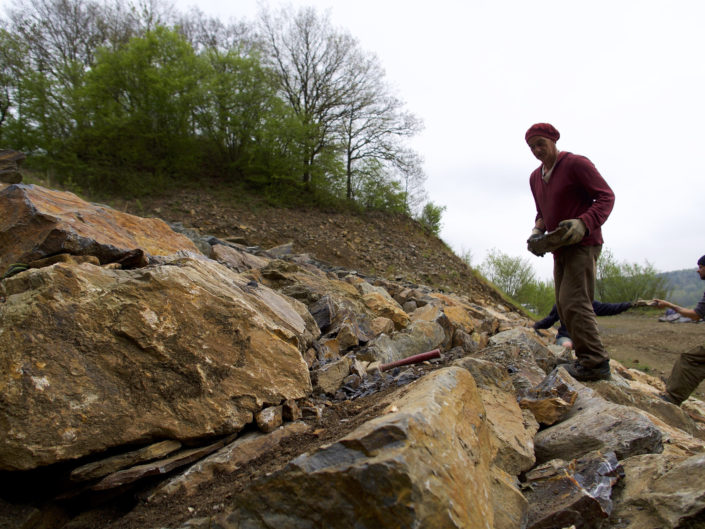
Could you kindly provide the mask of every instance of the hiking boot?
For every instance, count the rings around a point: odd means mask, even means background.
[[[577,361],[573,363],[560,365],[557,367],[562,367],[574,378],[579,381],[588,381],[607,380],[611,378],[609,359],[594,367],[588,368],[582,365]]]
[[[538,256],[542,256],[546,253],[551,252],[565,245],[565,244],[562,240],[567,231],[566,227],[560,227],[555,230],[539,236],[531,236],[527,242],[529,251]]]

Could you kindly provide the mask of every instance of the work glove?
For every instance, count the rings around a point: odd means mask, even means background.
[[[563,227],[567,229],[566,233],[562,236],[561,242],[567,245],[575,244],[581,241],[584,237],[587,231],[587,229],[584,223],[581,219],[570,219],[559,222],[559,227]]]

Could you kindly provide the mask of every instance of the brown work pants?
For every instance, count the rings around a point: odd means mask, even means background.
[[[609,359],[600,338],[596,318],[592,304],[594,297],[596,274],[596,262],[602,246],[589,246],[571,245],[561,248],[554,256],[554,282],[557,308],[560,320],[565,326],[573,342],[578,362],[586,368],[591,368]]]
[[[705,377],[705,345],[701,345],[695,347],[680,355],[673,367],[667,383],[667,393],[679,404],[687,399]]]

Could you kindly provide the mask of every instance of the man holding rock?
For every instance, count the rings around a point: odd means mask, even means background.
[[[530,175],[530,184],[537,211],[534,228],[528,242],[528,249],[539,256],[549,250],[554,256],[554,286],[559,317],[573,340],[577,361],[564,366],[573,377],[582,381],[610,379],[609,357],[601,341],[592,304],[594,296],[596,265],[603,243],[601,227],[611,212],[615,201],[614,193],[588,158],[559,150],[556,144],[561,134],[549,123],[537,123],[526,130],[525,139],[533,154],[543,164]]]
[[[667,383],[666,393],[661,398],[678,406],[687,399],[705,377],[705,345],[701,345],[682,353],[674,365]],[[705,319],[705,292],[702,298],[693,309],[684,308],[667,301],[658,299],[654,300],[660,308],[671,308],[681,315],[696,321],[702,318]],[[705,254],[698,261],[698,273],[701,279],[705,281]]]

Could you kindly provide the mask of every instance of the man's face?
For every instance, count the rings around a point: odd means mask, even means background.
[[[701,279],[704,280],[705,280],[705,266],[703,265],[698,265],[698,273]]]
[[[533,136],[528,139],[528,144],[534,156],[543,163],[548,159],[555,157],[557,154],[557,148],[555,142],[542,136]]]

